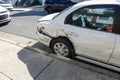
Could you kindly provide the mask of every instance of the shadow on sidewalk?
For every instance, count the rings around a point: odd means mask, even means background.
[[[108,76],[116,78],[120,78],[119,74],[117,73],[111,72],[111,71],[100,67],[92,64],[90,64],[84,61],[80,60],[79,61],[64,59],[56,57],[50,57],[51,49],[50,49],[46,46],[43,44],[39,42],[38,42],[31,46],[28,46],[23,49],[17,53],[19,59],[25,64],[26,64],[28,70],[30,74],[33,79],[34,80],[40,80],[42,77],[42,80],[81,80],[79,79],[83,76],[88,76],[90,75],[94,77],[92,78],[94,79],[90,79],[91,80],[97,80],[97,79],[99,75],[100,77],[100,79],[98,80],[104,80],[111,79]],[[33,51],[28,48],[34,48],[38,51]],[[83,78],[85,79],[80,79],[82,80],[87,79],[85,80],[89,80],[89,78]],[[64,78],[68,77],[70,78],[66,79]],[[96,78],[96,72],[98,76],[97,76]],[[24,79],[27,80],[29,79]],[[114,78],[113,80],[115,80]],[[39,52],[41,53],[38,53]],[[55,60],[56,59],[58,60]],[[81,70],[83,71],[80,71]],[[46,72],[47,71],[49,72]],[[92,74],[93,73],[95,74]],[[85,74],[87,75],[84,75]],[[95,77],[95,79],[94,78]]]
[[[51,51],[48,47],[44,45],[39,42],[38,42],[36,43],[32,46],[31,46],[31,48],[35,47],[33,48],[40,49],[38,50],[42,52],[40,53],[36,52],[29,49],[30,47],[30,46],[28,46],[23,49],[17,53],[18,57],[22,62],[26,64],[28,70],[33,79],[35,80],[36,77],[43,71],[46,66],[48,66],[49,63],[52,63],[50,62],[54,59],[45,55],[49,54],[50,50]],[[29,79],[24,79],[27,80]]]
[[[48,53],[53,51],[47,46],[39,42],[35,43],[34,45],[30,46],[31,47],[30,48],[34,48],[35,50],[39,52],[43,51],[44,53]],[[29,48],[29,46],[27,46],[28,48]]]

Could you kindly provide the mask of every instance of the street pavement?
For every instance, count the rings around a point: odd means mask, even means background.
[[[112,77],[99,72],[90,70],[76,65],[68,62],[71,61],[71,62],[73,61],[69,59],[65,59],[66,61],[61,60],[50,56],[48,55],[50,51],[49,50],[39,49],[41,50],[36,50],[34,46],[38,43],[38,42],[38,41],[31,39],[15,35],[3,32],[0,31],[0,80],[120,80],[119,76],[118,78],[116,78]],[[44,44],[40,44],[40,42],[39,45],[43,45]]]
[[[38,37],[36,35],[36,28],[37,24],[36,26],[37,20],[41,18],[47,14],[44,10],[43,7],[36,6],[38,7],[23,8],[14,8],[17,10],[12,9],[15,11],[11,11],[11,15],[12,19],[10,23],[7,25],[0,26],[0,31],[2,31],[18,35],[27,37],[37,39]],[[23,11],[18,11],[21,9]],[[26,11],[26,10],[30,10],[31,11]]]

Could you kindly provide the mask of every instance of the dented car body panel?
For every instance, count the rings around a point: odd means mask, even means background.
[[[49,15],[44,17],[38,21],[38,25],[37,32],[40,39],[41,37],[40,41],[48,46],[50,46],[51,41],[56,38],[61,37],[66,37],[72,44],[75,50],[75,54],[94,60],[102,62],[119,67],[120,67],[120,37],[119,33],[116,33],[116,30],[118,26],[114,25],[116,24],[115,21],[116,21],[120,22],[114,17],[119,17],[118,16],[116,13],[116,6],[120,5],[119,4],[119,2],[112,0],[110,2],[106,1],[105,2],[99,1],[87,1],[79,3],[64,11],[60,13],[57,13]],[[78,17],[79,11],[76,15],[75,13],[80,10],[85,8],[86,9],[86,7],[91,10],[86,10],[89,13],[85,14],[84,12],[84,17],[86,17],[90,24],[89,25],[91,27],[91,23],[93,27],[93,30],[92,28],[87,28],[82,25],[80,26],[74,24],[74,22],[72,25],[72,21],[79,19],[75,17]],[[111,27],[112,24],[112,31],[111,28],[108,32],[106,29],[106,25],[108,29],[108,25]],[[95,6],[95,10],[93,12],[92,10]],[[97,16],[95,16],[91,14],[95,14]],[[100,12],[97,12],[97,10],[99,11],[100,9]],[[104,13],[107,12],[106,14]],[[94,25],[93,23],[94,21]],[[88,24],[86,25],[88,26]],[[120,32],[119,30],[118,32]],[[95,13],[96,12],[98,13]],[[108,14],[109,13],[111,14]],[[81,17],[81,14],[80,15]],[[113,15],[114,13],[114,16]],[[100,27],[101,26],[103,27]]]
[[[110,53],[111,55],[115,44],[115,34],[99,32],[94,30],[85,29],[76,27],[73,28],[73,25],[70,30],[70,26],[69,24],[67,28],[66,26],[66,30],[68,31],[67,35],[70,31],[71,33],[69,36],[69,38],[72,42],[73,40],[73,43],[77,51],[77,54],[89,57],[95,59],[103,60],[103,61],[107,62],[110,56]],[[105,43],[110,43],[106,45],[105,44]]]

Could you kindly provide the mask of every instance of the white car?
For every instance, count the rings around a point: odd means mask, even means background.
[[[80,58],[90,62],[106,66],[115,67],[117,67],[113,69],[118,69],[120,70],[118,67],[120,67],[120,2],[118,2],[114,0],[103,0],[105,1],[99,0],[95,0],[91,1],[87,1],[81,2],[59,13],[56,13],[48,15],[40,19],[37,24],[37,33],[39,37],[41,43],[46,44],[44,45],[50,46],[55,53],[61,56],[68,57],[75,57],[76,55]]]
[[[5,8],[0,6],[0,24],[7,23],[11,21],[10,12]]]
[[[13,9],[13,5],[9,3],[3,2],[5,1],[0,1],[0,6],[1,6],[9,10],[12,10]]]

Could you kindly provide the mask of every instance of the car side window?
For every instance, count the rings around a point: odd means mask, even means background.
[[[114,20],[113,18],[115,9],[114,7],[106,6],[88,6],[90,7],[86,7],[76,11],[72,13],[71,18],[71,20],[69,24],[79,27],[92,29],[101,31],[112,32],[113,30],[112,31],[113,27],[113,20]]]

